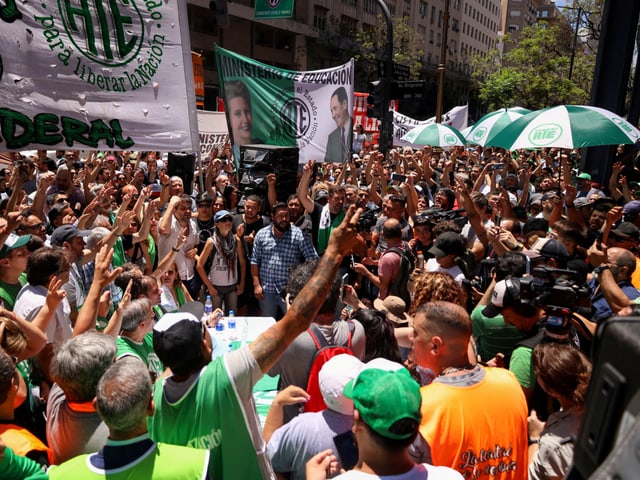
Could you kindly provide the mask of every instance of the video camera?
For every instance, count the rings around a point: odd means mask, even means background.
[[[439,207],[432,207],[420,213],[419,216],[428,218],[430,226],[432,227],[440,221],[443,220],[451,220],[457,223],[460,227],[464,227],[467,223],[467,219],[464,215],[465,209],[445,210]]]
[[[372,228],[376,225],[379,217],[379,212],[382,210],[377,205],[370,203],[366,205],[366,209],[360,216],[357,225],[358,232],[370,232]]]
[[[567,335],[570,329],[572,313],[583,307],[590,307],[590,289],[578,273],[572,270],[558,269],[542,266],[533,269],[531,276],[520,278],[520,302],[542,308],[546,315],[546,323],[545,328],[548,336],[560,338]]]

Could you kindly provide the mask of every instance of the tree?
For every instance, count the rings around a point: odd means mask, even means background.
[[[572,79],[569,79],[572,49],[572,41],[571,30],[540,22],[521,30],[516,43],[509,35],[505,35],[505,43],[513,47],[501,57],[497,51],[490,52],[486,57],[475,56],[473,78],[479,82],[479,97],[491,109],[518,105],[532,109],[538,109],[559,104],[586,104],[589,100],[591,84],[595,62],[595,55],[576,48],[573,64]]]
[[[364,72],[365,78],[371,80],[381,75],[382,71],[378,68],[386,49],[387,30],[385,18],[378,13],[376,25],[371,26],[366,24],[356,32],[355,39],[359,47],[354,57],[357,65],[356,71]],[[402,65],[409,67],[410,79],[414,80],[419,78],[423,67],[424,51],[424,41],[410,25],[408,17],[392,17],[393,39],[393,62]]]

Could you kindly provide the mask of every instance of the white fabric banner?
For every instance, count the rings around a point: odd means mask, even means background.
[[[225,114],[224,112],[217,112],[198,110],[197,112],[199,137],[200,143],[200,157],[204,158],[215,148],[222,150],[223,146],[228,142],[229,136]]]
[[[0,2],[3,14],[0,18],[0,150],[49,149],[56,148],[118,150],[198,151],[198,134],[186,2],[144,1],[69,0],[64,2]]]
[[[435,123],[435,116],[423,121],[417,120],[394,111],[393,114],[394,141],[393,142],[395,146],[411,146],[413,145],[400,139],[412,129],[418,126]],[[468,123],[468,105],[458,106],[443,114],[441,123],[451,126],[459,130],[466,128]]]

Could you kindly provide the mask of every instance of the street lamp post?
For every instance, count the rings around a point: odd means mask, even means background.
[[[583,12],[580,5],[577,10],[578,10],[574,35],[573,41],[572,50],[570,61],[569,76],[569,80],[571,80],[573,71],[575,56],[577,45],[577,39],[581,21],[581,17]]]
[[[386,4],[383,0],[377,0],[378,5],[381,9],[386,22],[387,30],[387,35],[385,59],[383,63],[384,67],[384,88],[382,94],[383,116],[381,120],[381,138],[380,145],[384,147],[380,149],[385,155],[387,150],[393,146],[393,137],[392,116],[389,111],[389,105],[391,93],[391,86],[393,78],[393,27],[390,12]]]
[[[442,118],[443,105],[445,72],[446,68],[447,44],[449,13],[449,6],[450,0],[445,0],[445,4],[443,17],[442,38],[440,58],[440,62],[438,66],[438,84],[436,108],[436,123],[440,123]]]

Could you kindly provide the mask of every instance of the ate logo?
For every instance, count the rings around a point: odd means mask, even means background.
[[[270,8],[276,8],[280,4],[280,0],[267,0],[267,2]]]
[[[529,132],[528,138],[531,143],[536,146],[545,146],[549,145],[560,138],[563,133],[562,127],[558,124],[544,124],[536,127]]]
[[[483,138],[486,134],[487,132],[487,128],[485,127],[480,127],[474,132],[473,139],[475,140],[479,140]]]
[[[285,128],[290,131],[294,131],[296,138],[304,137],[309,131],[312,121],[310,108],[305,102],[298,98],[295,97],[287,100],[283,105],[280,111],[281,115],[280,116]]]
[[[115,1],[89,0],[72,5],[72,2],[60,2],[60,11],[62,22],[71,42],[81,54],[91,61],[103,65],[113,67],[122,66],[130,63],[137,57],[143,45],[145,29],[141,14],[135,1]]]

